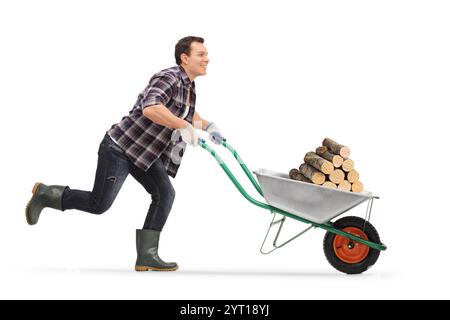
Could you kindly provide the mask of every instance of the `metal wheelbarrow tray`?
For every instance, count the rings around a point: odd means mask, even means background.
[[[255,173],[260,184],[265,198],[270,205],[286,211],[303,218],[319,224],[323,224],[362,203],[373,198],[372,194],[368,192],[360,193],[349,192],[337,189],[334,189],[313,184],[290,179],[288,175],[265,169],[258,169]]]
[[[339,271],[349,274],[357,274],[365,271],[375,264],[381,252],[387,249],[381,241],[377,231],[370,222],[373,200],[380,198],[369,192],[355,193],[321,186],[290,179],[287,174],[264,169],[254,171],[258,181],[253,176],[234,148],[224,139],[221,144],[231,152],[258,193],[264,198],[267,203],[255,200],[244,189],[223,161],[211,147],[206,144],[205,140],[199,138],[199,145],[213,156],[241,194],[250,202],[273,213],[273,218],[260,249],[261,253],[268,254],[284,246],[313,228],[320,228],[326,231],[323,244],[324,252],[329,263]],[[281,244],[277,243],[286,218],[290,218],[311,225],[293,237]],[[331,220],[366,201],[367,207],[365,219],[359,217],[347,216],[332,222]],[[265,251],[264,247],[270,231],[276,226],[279,226],[270,251]],[[283,216],[277,221],[277,215]]]

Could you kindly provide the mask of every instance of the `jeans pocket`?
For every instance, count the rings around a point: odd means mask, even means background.
[[[126,157],[126,155],[124,151],[116,144],[114,142],[110,142],[109,145],[109,149],[115,154],[119,155],[123,157]]]

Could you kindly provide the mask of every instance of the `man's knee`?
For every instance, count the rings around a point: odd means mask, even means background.
[[[107,204],[109,205],[106,205],[98,207],[96,211],[97,211],[96,214],[100,215],[104,213],[110,209],[111,205],[112,204]]]
[[[165,207],[171,207],[174,201],[175,197],[175,191],[172,185],[168,184],[163,187],[159,187],[158,192],[153,193],[152,196],[152,202],[157,205],[159,205]]]
[[[91,213],[95,214],[100,215],[104,213],[109,210],[109,209],[112,205],[112,201],[102,201],[95,203],[95,204],[92,208],[92,209]]]
[[[169,185],[164,191],[161,195],[162,200],[168,204],[170,204],[170,205],[174,202],[175,196],[175,190],[172,185]]]

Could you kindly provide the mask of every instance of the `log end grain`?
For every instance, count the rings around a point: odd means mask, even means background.
[[[357,170],[353,169],[348,172],[346,176],[347,176],[347,180],[351,183],[354,183],[359,180],[359,174]]]
[[[352,187],[351,183],[346,180],[344,180],[338,185],[338,189],[346,191],[351,191],[351,187]]]
[[[350,155],[350,149],[347,147],[343,146],[340,150],[338,154],[344,158],[348,158]]]
[[[333,164],[335,168],[338,168],[342,166],[344,160],[341,156],[337,155],[334,155],[332,159]]]
[[[351,159],[347,159],[343,161],[342,165],[342,169],[347,172],[350,172],[354,167],[354,163]]]
[[[322,186],[323,186],[331,188],[337,189],[337,185],[330,181],[327,181],[323,183]]]
[[[340,169],[335,169],[329,176],[329,180],[332,182],[336,184],[340,184],[345,178],[345,176],[344,172]]]
[[[363,184],[359,181],[357,181],[353,183],[351,189],[354,192],[363,192],[364,190]]]
[[[332,173],[334,169],[334,165],[331,162],[327,161],[323,163],[321,167],[321,171],[326,174],[328,174]]]

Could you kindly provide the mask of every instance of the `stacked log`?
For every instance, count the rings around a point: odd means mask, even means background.
[[[304,162],[312,166],[325,174],[330,174],[334,169],[334,164],[330,162],[321,157],[315,153],[313,152],[309,152],[305,155],[304,160]]]
[[[305,177],[307,178],[315,184],[322,184],[325,182],[326,178],[324,174],[309,164],[303,163],[299,168],[299,172]]]
[[[356,192],[362,192],[364,190],[363,185],[360,181],[357,181],[351,184],[351,191]]]
[[[345,176],[344,172],[340,169],[334,169],[332,173],[328,175],[328,180],[336,184],[340,184],[341,183],[345,180]]]
[[[332,182],[328,181],[326,181],[321,185],[324,186],[332,188],[337,189],[337,185]]]
[[[311,181],[301,174],[298,170],[294,168],[289,173],[289,177],[292,179],[300,181],[307,182],[311,183]]]
[[[353,169],[351,171],[347,172],[346,177],[349,182],[352,183],[359,181],[359,172]]]
[[[327,147],[328,150],[333,153],[339,155],[344,158],[348,158],[350,154],[350,149],[347,147],[343,145],[339,144],[333,140],[328,138],[325,138],[322,143],[322,147],[323,146]]]
[[[303,159],[304,162],[296,169],[292,169],[289,173],[289,178],[296,180],[351,192],[361,192],[364,190],[363,185],[359,180],[359,173],[354,167],[354,162],[349,158],[350,154],[350,150],[347,146],[340,144],[329,138],[325,138],[322,142],[322,146],[316,148],[315,152],[311,151],[306,154]]]
[[[333,154],[329,152],[328,151],[327,147],[321,146],[323,147],[318,147],[316,150],[316,154],[325,159],[333,163],[333,164],[335,168],[339,168],[342,164],[343,163],[343,159],[341,156]]]

